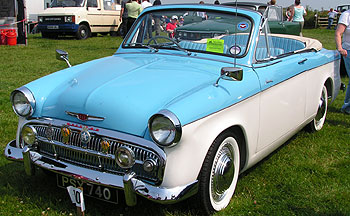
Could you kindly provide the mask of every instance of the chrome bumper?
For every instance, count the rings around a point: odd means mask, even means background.
[[[16,147],[16,141],[14,140],[7,144],[4,152],[7,159],[17,161],[23,161],[24,163],[25,172],[29,175],[34,175],[35,167],[36,166],[67,176],[100,185],[117,188],[124,191],[126,203],[128,206],[132,206],[136,205],[137,201],[136,195],[139,195],[153,201],[164,204],[169,204],[178,202],[187,198],[197,193],[198,189],[198,182],[197,180],[187,185],[170,188],[159,187],[147,184],[138,179],[133,172],[126,173],[124,176],[120,176],[88,169],[57,160],[53,160],[33,151],[29,148],[25,147],[22,149]]]

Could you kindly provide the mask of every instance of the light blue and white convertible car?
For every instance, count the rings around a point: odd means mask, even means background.
[[[149,7],[143,11],[114,55],[71,67],[49,75],[18,88],[11,95],[14,111],[19,117],[16,139],[8,143],[4,153],[8,159],[24,162],[25,173],[32,176],[38,167],[56,173],[59,187],[82,186],[85,194],[115,203],[117,196],[125,196],[126,204],[130,206],[136,205],[138,196],[164,204],[177,202],[194,195],[198,196],[199,208],[209,214],[223,209],[228,205],[236,187],[239,174],[253,166],[306,126],[315,131],[321,130],[325,121],[328,103],[336,97],[340,86],[339,67],[340,57],[337,52],[324,49],[318,40],[295,36],[270,34],[267,19],[258,12],[247,9],[210,5],[188,4]],[[213,24],[207,29],[200,32],[184,32],[184,34],[200,34],[199,40],[183,40],[177,33],[166,32],[167,17],[178,17],[177,25],[187,25],[179,21],[181,16],[192,25],[210,19]],[[67,53],[59,51],[60,57],[68,62]]]

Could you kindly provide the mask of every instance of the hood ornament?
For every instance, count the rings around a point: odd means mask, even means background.
[[[78,119],[82,121],[102,121],[106,118],[102,117],[93,116],[86,114],[78,113],[67,111],[65,111],[66,114],[77,118]]]
[[[79,133],[81,134],[79,134],[82,147],[86,149],[87,148],[87,144],[89,143],[91,139],[91,135],[88,130],[88,127],[84,126],[82,131]]]

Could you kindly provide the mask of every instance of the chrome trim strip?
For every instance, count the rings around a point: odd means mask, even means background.
[[[97,171],[77,166],[57,160],[47,158],[37,153],[32,151],[28,148],[25,152],[20,148],[12,147],[14,141],[12,141],[7,145],[6,149],[11,149],[11,155],[19,155],[23,153],[22,160],[25,153],[27,162],[24,163],[31,165],[26,168],[30,174],[34,169],[34,165],[54,172],[63,175],[86,182],[91,182],[91,183],[119,189],[125,191],[125,199],[127,204],[131,206],[135,205],[137,201],[136,198],[136,194],[152,201],[164,204],[170,204],[178,202],[192,196],[198,192],[198,179],[188,184],[172,188],[159,187],[148,184],[140,180],[132,173],[128,173],[122,176]],[[5,150],[5,156],[9,159],[8,155]]]
[[[93,116],[86,114],[78,113],[67,111],[65,111],[66,114],[77,118],[78,119],[82,121],[102,121],[106,118],[102,117]],[[82,115],[86,116],[87,119],[85,120],[80,118],[80,115]]]

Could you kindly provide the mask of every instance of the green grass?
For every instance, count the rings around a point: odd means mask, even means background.
[[[217,215],[350,215],[350,117],[339,112],[345,94],[341,92],[334,103],[329,106],[327,120],[323,130],[317,133],[300,132],[267,158],[240,176],[236,192],[228,208]],[[67,38],[56,40],[43,39],[38,35],[31,35],[29,39],[29,45],[12,47],[0,46],[0,71],[1,75],[0,84],[0,149],[2,153],[7,143],[15,137],[17,122],[17,118],[12,110],[9,97],[11,91],[33,80],[61,69],[66,68],[65,62],[55,60],[55,49],[62,49],[68,51],[70,55],[70,60],[73,65],[113,54],[122,40],[118,37],[97,37],[82,41]],[[57,188],[55,178],[46,175],[40,171],[33,177],[26,176],[22,164],[6,160],[4,156],[0,156],[0,215],[64,215],[75,214],[76,209],[70,201],[67,191]],[[119,205],[113,205],[87,198],[86,201],[87,215],[196,215],[193,205],[194,199],[174,205],[167,206],[154,203],[143,199],[139,199],[138,205],[132,208],[125,205],[123,199]],[[326,49],[335,49],[334,36],[334,30],[318,29],[303,29],[304,36],[320,39]],[[348,79],[344,77],[343,82],[347,83]]]

